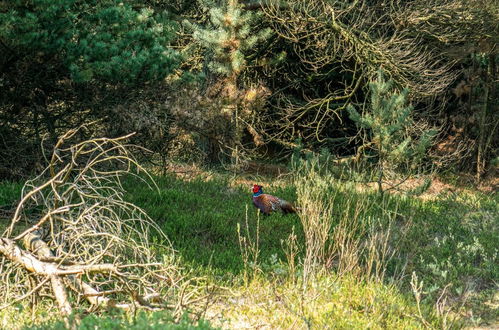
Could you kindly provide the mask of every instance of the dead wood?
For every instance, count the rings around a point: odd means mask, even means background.
[[[125,201],[123,197],[125,192],[121,182],[123,175],[130,175],[133,169],[141,170],[140,166],[133,157],[124,141],[129,136],[114,139],[99,138],[81,142],[70,140],[76,135],[74,129],[60,138],[50,159],[50,163],[42,174],[25,184],[21,198],[8,228],[0,237],[0,302],[9,307],[11,302],[49,296],[55,300],[61,315],[69,315],[76,305],[86,301],[92,310],[100,308],[118,308],[129,312],[139,308],[150,310],[171,308],[176,316],[180,316],[185,308],[192,303],[202,305],[198,288],[185,279],[175,262],[174,252],[168,244],[168,239],[158,226],[138,207]],[[150,246],[151,230],[165,245],[158,256]],[[33,284],[33,278],[44,278],[39,285]],[[152,178],[145,176],[135,178],[145,181]]]
[[[50,263],[42,262],[32,255],[27,253],[19,248],[14,241],[6,238],[0,238],[0,252],[9,259],[18,264],[19,264],[29,271],[39,275],[46,275],[50,280],[54,296],[58,304],[61,314],[66,316],[72,314],[72,308],[68,300],[68,296],[64,285],[59,275],[65,275],[64,271],[59,270],[56,265]],[[43,250],[39,250],[39,253],[43,253]]]
[[[68,267],[64,266],[60,266],[57,268],[64,272],[68,271],[71,272],[67,278],[72,285],[71,288],[79,294],[85,297],[90,303],[93,306],[113,307],[126,310],[130,310],[131,308],[130,304],[119,304],[108,298],[102,297],[102,293],[93,288],[82,280],[81,277],[74,276],[73,274],[82,274],[86,272],[117,272],[117,267],[111,264],[103,264],[101,265],[73,265]],[[35,253],[40,257],[47,258],[54,258],[54,256],[47,244],[37,235],[37,232],[31,232],[24,237],[24,244],[27,249]]]

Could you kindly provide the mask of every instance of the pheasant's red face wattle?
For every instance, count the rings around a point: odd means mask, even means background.
[[[255,184],[253,187],[253,193],[256,193],[260,190],[261,186]]]

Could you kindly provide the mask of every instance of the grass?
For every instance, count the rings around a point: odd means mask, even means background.
[[[104,315],[94,314],[87,314],[81,310],[81,320],[78,329],[100,329],[105,330],[128,329],[134,329],[139,330],[146,329],[150,330],[177,329],[196,329],[203,330],[214,329],[207,321],[203,320],[194,321],[186,315],[177,320],[167,311],[151,312],[144,312],[140,311],[135,314],[128,315],[123,313],[111,312]],[[0,329],[21,329],[40,330],[44,329],[59,330],[67,329],[64,321],[57,317],[57,314],[48,313],[49,306],[42,304],[34,309],[34,314],[20,304],[0,312]]]
[[[144,329],[153,330],[178,330],[191,329],[206,330],[213,329],[207,321],[201,320],[194,322],[186,316],[177,321],[167,312],[153,312],[151,313],[139,312],[135,315],[131,316],[119,313],[115,315],[107,315],[102,317],[95,315],[89,315],[81,319],[79,329],[99,329],[108,330],[121,329],[140,330]],[[67,329],[63,321],[50,321],[37,325],[27,327],[27,329],[34,330],[48,329],[59,330]]]
[[[439,318],[432,316],[427,309],[420,315],[416,307],[406,295],[402,294],[395,286],[382,284],[374,281],[359,281],[355,276],[340,276],[330,274],[316,276],[305,291],[300,283],[295,283],[291,281],[277,281],[262,277],[257,277],[247,285],[237,290],[237,294],[228,299],[229,303],[220,303],[211,308],[212,314],[223,311],[224,319],[219,322],[229,328],[254,328],[270,324],[272,328],[293,329],[311,328],[316,329],[332,328],[349,329],[417,329],[425,326],[440,327],[442,323]]]
[[[333,219],[352,219],[357,208],[349,206],[358,202],[366,206],[358,217],[368,224],[359,227],[358,239],[366,238],[365,233],[373,221],[392,217],[390,244],[396,253],[385,265],[387,281],[392,280],[404,269],[403,280],[398,282],[399,293],[404,297],[413,296],[410,280],[413,271],[423,285],[421,299],[428,306],[445,301],[447,309],[453,306],[453,316],[459,318],[468,316],[468,322],[476,324],[494,322],[497,318],[497,287],[495,283],[499,277],[498,260],[498,195],[487,195],[476,192],[448,193],[426,200],[398,195],[388,195],[383,200],[374,192],[359,192],[351,185],[335,182],[324,195],[334,195]],[[237,283],[245,266],[241,257],[236,229],[238,224],[244,229],[246,216],[250,229],[249,236],[255,238],[257,215],[251,204],[251,193],[246,185],[237,185],[222,176],[208,181],[200,179],[189,181],[178,180],[172,176],[158,178],[159,192],[149,190],[134,183],[128,198],[142,207],[161,224],[186,264],[229,285]],[[293,229],[298,235],[299,257],[304,257],[304,236],[299,216],[275,214],[259,220],[259,271],[268,275],[275,263],[286,264],[286,257],[282,242],[287,240]],[[266,189],[271,193],[289,200],[296,200],[296,187],[289,184]],[[338,220],[333,220],[332,227],[338,226]]]
[[[155,178],[160,190],[152,190],[146,185],[140,184],[138,180],[131,179],[125,183],[125,187],[129,193],[127,199],[143,208],[155,220],[168,235],[174,247],[191,267],[219,276],[236,275],[242,271],[243,267],[238,241],[237,226],[244,227],[247,214],[253,231],[255,226],[257,213],[252,203],[250,190],[246,187],[230,185],[226,179],[219,178],[206,182],[201,179],[186,181],[179,180],[171,176]],[[291,232],[292,228],[300,225],[300,219],[295,216],[285,216],[281,214],[276,214],[261,219],[260,236],[260,243],[263,248],[261,257],[266,260],[276,253],[280,258],[284,256],[280,239],[288,236]],[[282,198],[295,199],[293,190],[290,186],[275,190]]]
[[[14,203],[14,202],[20,198],[22,187],[23,185],[20,183],[11,182],[7,181],[5,181],[0,183],[0,207],[4,207],[5,208],[9,206]]]
[[[151,189],[139,179],[124,180],[128,200],[143,208],[164,230],[186,269],[191,269],[194,276],[206,276],[211,283],[221,288],[204,316],[214,325],[233,328],[247,326],[255,327],[265,325],[275,328],[335,327],[340,328],[386,328],[459,327],[463,325],[497,325],[499,296],[497,292],[499,219],[499,197],[497,193],[487,195],[477,192],[463,192],[442,194],[429,200],[387,194],[382,198],[372,191],[359,191],[354,185],[329,178],[318,197],[333,205],[331,217],[321,218],[330,222],[320,269],[304,283],[302,263],[309,245],[303,232],[302,222],[298,216],[277,214],[259,218],[252,204],[249,186],[222,174],[213,174],[210,179],[202,178],[183,180],[172,175],[155,177],[159,189]],[[292,201],[303,199],[303,186],[297,187],[291,182],[271,182],[265,191]],[[2,183],[0,187],[0,205],[9,205],[19,198],[20,184]],[[258,244],[258,258],[255,263],[244,263],[237,227],[248,244]],[[107,316],[87,321],[102,325],[113,324],[119,329],[134,325],[122,317],[111,320]],[[157,317],[166,325],[168,317],[147,314],[141,322],[153,325]],[[368,267],[373,258],[381,265],[382,276],[373,276],[376,267]],[[347,272],[340,271],[342,261],[354,266]],[[185,321],[185,326],[209,327],[208,323],[195,324]],[[0,319],[7,320],[7,311],[0,311]],[[296,240],[290,241],[291,233],[296,233]],[[310,184],[310,191],[319,186]],[[295,242],[295,249],[288,249]],[[383,251],[385,258],[379,258]]]

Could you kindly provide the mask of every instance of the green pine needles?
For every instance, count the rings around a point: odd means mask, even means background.
[[[267,38],[272,33],[270,29],[258,26],[263,14],[245,10],[237,0],[228,0],[220,1],[202,0],[201,2],[208,13],[209,21],[203,25],[193,24],[188,22],[184,23],[193,30],[193,38],[205,53],[204,62],[207,80],[211,80],[211,90],[205,94],[212,94],[220,106],[215,110],[217,114],[212,118],[216,121],[226,121],[225,138],[217,143],[222,145],[223,153],[229,156],[232,165],[239,166],[249,149],[242,142],[245,128],[252,134],[257,146],[260,137],[250,123],[254,122],[255,114],[266,94],[264,86],[247,86],[241,78],[245,69],[249,66],[246,54],[259,42]]]
[[[30,0],[32,1],[14,1],[8,6],[8,10],[0,13],[0,38],[7,40],[16,52],[58,59],[65,67],[74,82],[101,81],[107,83],[121,83],[126,85],[162,79],[172,72],[180,63],[180,55],[169,46],[174,37],[174,25],[166,15],[155,14],[151,8],[136,9],[129,3],[115,0],[95,1]]]
[[[420,164],[437,132],[435,129],[422,130],[418,139],[414,129],[416,123],[412,116],[414,108],[407,103],[408,88],[398,92],[392,80],[386,80],[380,70],[376,80],[370,83],[370,91],[371,95],[369,108],[361,114],[350,104],[347,108],[350,118],[354,121],[363,129],[368,130],[369,141],[360,148],[375,156],[377,160],[378,176],[378,188],[381,194],[383,190],[382,182],[388,171],[401,170],[415,170]]]
[[[255,31],[254,25],[261,14],[249,11],[245,11],[239,3],[235,0],[228,0],[223,2],[206,0],[201,2],[209,9],[210,24],[205,27],[197,26],[193,26],[194,32],[193,37],[201,46],[213,53],[213,57],[208,64],[210,71],[226,77],[237,76],[245,67],[246,63],[244,52],[250,50],[259,41],[266,39],[271,33],[270,29],[262,29]]]

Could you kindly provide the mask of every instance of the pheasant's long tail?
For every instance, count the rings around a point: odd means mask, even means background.
[[[280,205],[282,212],[286,214],[289,213],[295,213],[298,211],[296,207],[292,204],[289,202],[282,200],[281,201],[281,205]]]

